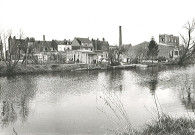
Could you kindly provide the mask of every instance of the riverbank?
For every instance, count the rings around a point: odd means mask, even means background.
[[[99,67],[94,64],[89,65],[87,64],[41,64],[33,65],[35,64],[31,64],[27,65],[18,65],[13,69],[15,70],[10,74],[14,75],[24,74],[41,73],[59,72],[65,71],[64,72],[68,71],[85,70],[90,70],[99,69],[97,68]],[[3,76],[9,75],[10,73],[7,72],[7,68],[5,66],[1,66],[0,71],[0,75]]]
[[[168,65],[172,65],[168,63],[157,63],[153,64],[149,63],[141,64],[127,64],[115,66],[100,65],[92,64],[84,64],[80,63],[74,64],[60,64],[56,63],[58,64],[39,64],[35,65],[35,64],[24,65],[18,64],[14,69],[12,73],[8,73],[7,70],[6,65],[0,66],[0,74],[1,76],[14,75],[27,74],[38,73],[36,74],[42,73],[59,72],[75,71],[92,70],[111,70],[130,69],[141,68],[145,68],[153,66],[159,66]]]
[[[86,64],[79,63],[75,64],[36,64],[38,65],[33,64],[23,65],[19,64],[16,66],[11,74],[9,73],[8,73],[6,65],[1,65],[0,68],[0,74],[1,76],[12,75],[26,74],[39,73],[59,72],[74,71],[92,70],[108,70],[125,69],[132,69],[138,67],[142,67],[142,66],[146,67],[148,65],[138,64],[132,64],[126,65],[112,66],[102,65],[90,64]]]
[[[195,133],[195,120],[190,118],[184,117],[175,118],[168,115],[164,115],[164,114],[159,118],[155,118],[157,119],[150,123],[145,125],[142,129],[132,129],[132,127],[127,128],[127,130],[118,134],[127,135],[194,135]]]

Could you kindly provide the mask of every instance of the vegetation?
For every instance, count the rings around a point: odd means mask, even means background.
[[[152,83],[150,88],[151,88],[152,93],[156,107],[156,115],[154,115],[154,118],[152,122],[148,124],[146,124],[143,128],[139,129],[135,129],[131,124],[131,122],[125,109],[119,97],[114,93],[108,93],[110,94],[105,93],[101,96],[99,98],[100,102],[104,102],[103,103],[102,107],[99,102],[98,104],[99,106],[97,107],[99,111],[103,113],[108,119],[109,121],[113,123],[116,127],[116,128],[108,131],[112,133],[112,134],[121,135],[194,135],[195,133],[195,120],[190,117],[174,117],[164,114],[161,110],[160,103],[159,105],[158,99],[155,94],[156,83]],[[191,96],[193,95],[189,92],[191,92],[191,88],[192,86],[188,84],[188,85],[183,86],[186,88],[182,88],[182,93],[186,92],[187,94],[187,100],[189,100],[187,103],[189,106],[189,101],[191,102],[192,100]],[[110,111],[109,114],[105,111]],[[185,98],[184,94],[183,96],[183,100]],[[122,88],[121,86],[120,89]]]
[[[154,38],[152,38],[148,46],[147,56],[150,57],[152,57],[152,64],[153,62],[154,57],[157,57],[159,52],[158,48],[158,44],[155,42]]]
[[[158,57],[158,62],[166,61],[166,58],[162,56]]]
[[[125,47],[123,46],[116,46],[115,48],[111,48],[109,49],[108,58],[109,56],[111,66],[121,65],[120,64],[120,57],[125,51]]]
[[[167,115],[162,115],[159,120],[155,120],[150,124],[149,124],[143,129],[144,130],[139,132],[140,135],[194,135],[195,133],[195,120],[190,119],[186,117],[174,118]]]
[[[9,75],[11,75],[14,71],[15,68],[18,63],[19,59],[12,59],[12,54],[10,53],[11,49],[9,47],[9,51],[10,52],[6,51],[5,58],[2,58],[2,59],[6,65],[7,69],[8,76]],[[7,50],[6,47],[6,40],[7,40],[9,36],[10,38],[12,34],[12,30],[8,30],[6,34],[6,32],[3,32],[2,36],[3,34],[3,39],[5,50]]]
[[[195,25],[195,20],[194,18],[192,22],[189,22],[189,21],[182,27],[185,28],[187,31],[187,37],[186,37],[181,34],[180,35],[183,41],[184,47],[183,45],[182,52],[182,53],[179,59],[178,63],[179,65],[183,65],[186,60],[187,60],[194,54],[195,50],[195,40],[192,36],[193,31],[194,33]]]

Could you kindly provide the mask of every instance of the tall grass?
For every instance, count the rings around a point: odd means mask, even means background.
[[[97,98],[98,104],[97,109],[106,116],[109,121],[117,128],[115,129],[108,129],[108,131],[114,134],[121,135],[135,135],[136,133],[136,132],[133,128],[130,121],[126,111],[123,105],[123,104],[118,96],[114,93],[110,92],[111,93],[105,93]],[[109,110],[109,114],[108,112]]]
[[[174,118],[168,115],[162,115],[160,118],[160,123],[159,120],[156,120],[151,123],[146,125],[144,129],[141,129],[143,130],[138,133],[141,135],[194,135],[195,133],[195,120],[190,119],[187,117]]]
[[[157,95],[153,94],[155,106],[156,106],[156,114],[154,118],[150,123],[146,124],[143,128],[139,129],[135,129],[132,125],[130,120],[121,100],[120,99],[118,95],[112,92],[108,92],[106,93],[105,93],[97,99],[102,101],[103,105],[98,104],[97,109],[105,115],[109,120],[109,121],[113,123],[116,127],[116,128],[108,131],[112,133],[112,134],[119,135],[195,135],[195,120],[190,117],[185,116],[176,118],[168,115],[164,113],[159,102]],[[190,95],[191,97],[191,85],[187,85],[182,89],[182,93],[187,93],[187,96],[183,95],[184,100],[186,97],[188,100]]]

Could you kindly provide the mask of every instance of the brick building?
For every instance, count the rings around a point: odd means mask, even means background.
[[[170,35],[166,34],[159,34],[159,43],[162,43],[175,46],[179,46],[179,36]]]

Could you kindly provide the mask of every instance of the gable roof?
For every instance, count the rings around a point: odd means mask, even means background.
[[[61,40],[53,40],[59,45],[65,45],[65,42]]]
[[[87,44],[92,43],[88,38],[87,38],[76,38],[79,43],[79,44],[84,43],[89,43]]]
[[[35,47],[37,52],[40,52],[43,51],[46,47],[48,51],[51,51],[52,46],[51,41],[37,41],[36,39],[35,43]]]

